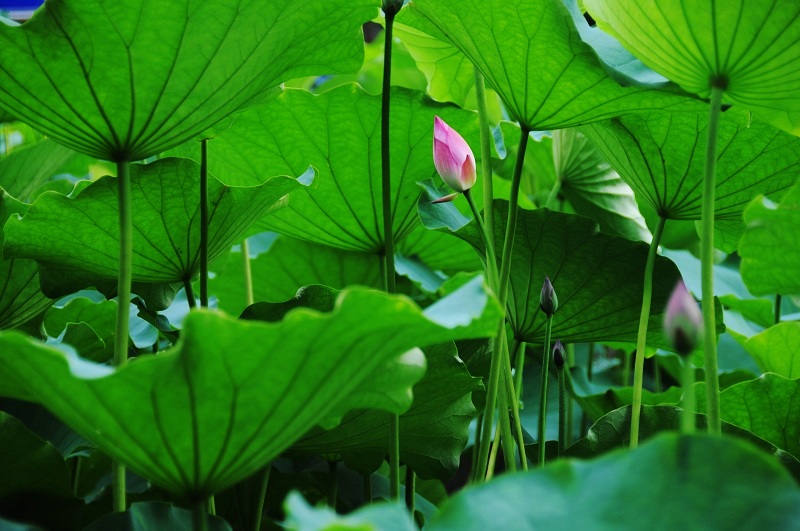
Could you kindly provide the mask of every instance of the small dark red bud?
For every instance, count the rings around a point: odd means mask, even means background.
[[[553,347],[553,360],[555,365],[557,369],[562,369],[565,365],[564,347],[559,339],[557,340]]]

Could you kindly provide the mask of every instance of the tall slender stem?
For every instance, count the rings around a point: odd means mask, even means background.
[[[410,514],[413,516],[415,509],[415,491],[416,477],[411,465],[406,465],[405,490],[405,500],[406,506]]]
[[[775,299],[774,310],[774,324],[780,323],[781,315],[781,308],[782,296],[779,294],[777,294]]]
[[[566,394],[566,411],[567,415],[566,436],[566,442],[567,446],[571,445],[573,440],[573,398],[571,394]],[[570,378],[570,369],[575,366],[575,347],[574,343],[570,343],[566,345],[567,353],[567,360],[565,376],[565,386],[566,384],[566,380]]]
[[[681,432],[686,435],[693,434],[695,430],[695,396],[693,387],[694,381],[694,367],[689,356],[683,357],[683,386],[684,390],[683,399],[683,412],[681,416]]]
[[[188,279],[184,279],[184,290],[187,300],[188,305],[190,310],[195,309],[197,306],[196,302],[196,298],[195,298],[191,281]]]
[[[523,381],[523,371],[524,367],[526,343],[523,341],[514,340],[511,350],[512,363],[515,363],[515,375],[514,373],[515,383],[516,399],[519,403],[521,400]]]
[[[512,376],[511,367],[511,357],[507,345],[504,345],[505,359],[503,362],[504,372],[504,378],[506,382],[506,388],[507,400],[510,404],[511,411],[514,425],[514,433],[519,451],[521,466],[524,471],[528,470],[522,427],[519,412],[519,395],[515,388],[514,380]]]
[[[244,284],[246,301],[247,307],[255,303],[254,295],[254,290],[252,272],[250,259],[249,244],[248,240],[245,238],[242,242],[241,246],[243,263],[243,272]]]
[[[519,187],[526,148],[530,131],[523,126],[511,186],[508,216],[505,231],[501,265],[497,291],[502,309],[505,315],[507,304],[512,251],[514,239],[519,197]],[[503,360],[502,350],[506,341],[505,318],[500,323],[498,334],[494,337],[492,352],[485,410],[485,416],[478,455],[476,470],[476,478],[484,478],[489,455],[489,445],[493,423],[494,410],[497,404],[497,396],[501,373],[500,364]],[[485,208],[492,208],[489,204]]]
[[[715,316],[713,266],[714,249],[715,184],[717,140],[722,98],[724,89],[716,84],[712,84],[709,118],[705,171],[703,188],[701,246],[702,311],[704,326],[704,363],[707,397],[708,433],[717,435],[721,433],[721,427],[719,397],[719,387]]]
[[[385,264],[384,275],[384,283],[387,293],[396,293],[396,286],[394,256],[392,194],[391,181],[390,132],[391,76],[393,23],[400,6],[389,0],[384,0],[383,9],[385,15],[384,60],[382,87],[381,155],[382,171],[382,203],[384,247],[383,251]],[[395,414],[390,414],[389,435],[390,498],[398,500],[400,491],[400,482],[399,417]]]
[[[500,428],[500,441],[503,452],[506,470],[512,472],[516,472],[516,460],[514,450],[514,441],[510,426],[509,415],[509,406],[508,401],[509,395],[506,393],[500,393],[498,397],[499,407],[499,413],[498,424]],[[501,375],[501,378],[505,379],[505,375]]]
[[[132,268],[132,242],[133,228],[131,198],[130,167],[128,160],[117,161],[117,174],[120,242],[117,293],[117,307],[113,365],[119,369],[127,365],[129,330],[129,309],[131,294]],[[112,462],[112,494],[114,511],[124,512],[126,507],[125,466],[118,462]]]
[[[208,253],[209,221],[208,188],[208,139],[202,139],[201,144],[200,192],[200,305],[204,308],[208,307]]]
[[[485,85],[484,78],[476,66],[474,69],[476,96],[478,111],[480,130],[481,156],[481,161],[483,189],[484,221],[488,235],[494,235],[494,229],[493,210],[491,206],[493,203],[493,177],[491,165],[491,146],[492,138],[489,130],[488,113],[486,102]]]
[[[567,399],[565,373],[566,372],[564,367],[558,367],[557,371],[558,377],[559,401],[559,419],[558,442],[558,456],[562,457],[566,449],[567,441]]]
[[[197,500],[192,502],[192,509],[193,531],[208,531],[208,527],[206,507],[206,500]]]
[[[259,493],[257,500],[253,531],[260,531],[265,504],[266,495],[272,466],[273,465],[269,464],[264,467],[261,477],[261,481]]]
[[[537,465],[542,467],[545,462],[546,434],[547,400],[549,373],[549,363],[551,355],[550,350],[552,323],[553,316],[548,314],[547,318],[545,332],[544,351],[542,363],[542,371],[541,388],[540,403],[538,423],[538,444],[539,442]]]
[[[631,426],[629,442],[630,448],[638,447],[640,417],[642,400],[643,372],[645,352],[647,341],[647,335],[652,297],[652,279],[657,251],[666,221],[666,217],[660,216],[649,249],[644,272],[642,304],[641,308],[634,365],[634,375]]]
[[[487,466],[485,470],[477,470],[481,477],[481,481],[487,481],[491,479],[494,473],[495,465],[500,444],[500,426],[499,422],[495,429],[491,447],[491,451],[487,461]]]
[[[208,514],[212,515],[212,516],[216,515],[216,510],[215,499],[214,495],[210,495],[207,501],[207,508]]]

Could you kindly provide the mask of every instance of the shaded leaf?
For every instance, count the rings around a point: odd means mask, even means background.
[[[149,157],[196,136],[283,81],[303,75],[355,70],[360,66],[363,55],[361,24],[375,16],[377,4],[374,0],[335,0],[305,5],[301,10],[290,0],[233,4],[223,0],[197,1],[130,0],[110,7],[96,0],[48,3],[30,22],[14,28],[0,23],[0,62],[5,68],[0,84],[0,104],[53,139],[83,153],[110,160],[137,160]]]
[[[657,437],[632,451],[617,451],[589,462],[561,461],[540,470],[504,476],[488,484],[465,490],[446,502],[428,529],[556,529],[635,530],[646,528],[681,529],[696,527],[698,523],[718,529],[753,529],[794,527],[799,514],[800,492],[790,475],[767,456],[750,445],[731,438],[699,436],[681,437],[671,434]]]
[[[787,295],[800,294],[800,242],[798,238],[800,223],[800,182],[785,195],[780,204],[776,205],[764,197],[756,197],[746,209],[744,217],[747,227],[740,243],[739,251],[742,261],[740,266],[742,279],[750,292],[756,295],[775,294]]]
[[[190,531],[196,528],[193,522],[191,510],[176,507],[169,503],[153,501],[134,503],[124,512],[117,512],[109,514],[95,521],[83,530],[86,531],[147,531],[155,529],[168,529],[174,531]],[[231,531],[231,526],[220,517],[206,515],[206,523],[208,531]]]
[[[113,340],[115,333],[117,303],[113,301],[104,301],[100,303],[95,303],[86,297],[78,297],[71,300],[62,308],[51,308],[46,315],[43,323],[47,334],[53,337],[58,337],[64,332],[63,342],[74,346],[82,357],[99,362],[105,362],[113,357]],[[91,332],[88,339],[93,342],[89,344],[80,341],[76,334],[85,334]]]
[[[157,356],[143,357],[116,371],[35,343],[16,333],[0,334],[0,394],[42,403],[73,429],[137,473],[172,493],[197,499],[225,488],[257,471],[315,425],[332,426],[350,409],[375,408],[402,414],[411,404],[410,388],[424,373],[424,355],[413,346],[494,334],[499,310],[479,284],[465,288],[472,303],[453,309],[445,298],[422,313],[409,299],[361,289],[341,293],[332,312],[324,313],[308,309],[295,309],[277,324],[235,320],[209,311],[193,311],[187,316],[179,344]],[[446,321],[439,318],[442,307],[451,314]]]

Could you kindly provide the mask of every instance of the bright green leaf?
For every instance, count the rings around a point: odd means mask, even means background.
[[[742,259],[741,266],[741,276],[750,291],[756,295],[774,294],[789,295],[800,294],[800,205],[800,182],[785,195],[780,204],[776,205],[764,197],[755,198],[747,208],[744,217],[747,227],[740,243],[739,253]]]
[[[115,330],[117,301],[105,301],[97,304],[85,297],[79,297],[71,300],[62,308],[51,308],[47,313],[43,323],[47,334],[53,337],[58,337],[64,332],[63,342],[72,346],[85,358],[99,362],[105,362],[113,357],[113,341]]]
[[[411,404],[411,385],[423,376],[425,359],[416,347],[467,337],[489,336],[495,332],[499,309],[486,292],[468,285],[472,305],[461,303],[445,325],[436,320],[437,308],[449,307],[446,298],[422,312],[407,298],[361,289],[341,293],[331,313],[297,308],[276,324],[241,321],[203,310],[189,313],[178,346],[157,356],[143,357],[116,371],[48,348],[12,332],[0,336],[0,394],[42,403],[77,432],[140,475],[175,494],[199,498],[227,487],[257,471],[317,424],[330,427],[351,409],[376,408],[402,414]],[[451,324],[456,316],[461,324]]]
[[[83,153],[110,160],[137,160],[152,156],[199,134],[285,80],[305,75],[357,70],[363,58],[362,24],[376,15],[376,0],[333,0],[303,4],[301,10],[293,0],[256,1],[233,5],[225,0],[129,0],[109,6],[98,0],[47,3],[27,24],[12,28],[0,23],[0,64],[4,64],[4,75],[0,77],[0,105],[61,143]]]
[[[446,502],[437,516],[426,528],[432,531],[458,529],[584,529],[617,531],[649,529],[685,529],[699,527],[718,529],[771,529],[793,528],[800,515],[800,491],[790,475],[767,456],[750,445],[731,438],[699,436],[685,437],[669,434],[648,441],[634,451],[617,451],[589,462],[560,461],[541,470],[506,475],[488,484],[465,490]]]
[[[785,378],[794,379],[800,378],[800,322],[782,322],[748,339],[744,344],[745,349],[755,358],[760,367],[765,372],[775,373]]]
[[[281,524],[284,528],[295,531],[416,531],[417,527],[414,524],[406,508],[399,503],[383,503],[366,506],[347,515],[341,516],[331,509],[327,507],[314,508],[307,503],[302,495],[297,492],[291,492],[284,502],[284,508],[287,514],[286,520]]]

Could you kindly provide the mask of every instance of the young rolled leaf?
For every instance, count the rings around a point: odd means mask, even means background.
[[[717,529],[768,528],[792,527],[799,516],[800,491],[790,475],[766,455],[753,446],[731,438],[685,437],[670,434],[657,437],[633,451],[617,451],[590,462],[560,461],[541,470],[504,476],[489,484],[466,490],[446,502],[434,520],[425,527],[434,531],[449,529],[518,529],[522,521],[531,529],[558,529],[637,530],[644,528],[684,529],[702,525]],[[538,503],[529,503],[532,495]]]
[[[622,86],[609,73],[593,49],[583,41],[567,8],[560,0],[547,0],[536,2],[497,0],[416,0],[401,21],[455,46],[480,70],[487,82],[498,94],[514,119],[531,131],[563,128],[635,111],[667,108],[696,107],[697,103],[687,99],[675,86],[664,86],[663,81],[647,84],[628,79],[629,86]]]
[[[39,264],[43,292],[55,298],[89,286],[116,279],[118,264],[119,230],[116,223],[118,192],[115,179],[107,176],[87,186],[72,199],[56,193],[42,194],[22,219],[11,219],[6,228],[6,256],[31,258]],[[136,249],[133,259],[133,282],[154,284],[168,284],[191,279],[199,270],[199,195],[198,164],[186,159],[165,159],[146,165],[133,165],[131,169],[133,209],[136,213],[133,224]],[[253,222],[281,206],[285,195],[304,186],[297,179],[279,175],[259,186],[247,188],[226,186],[214,178],[209,179],[210,224],[209,258],[213,260],[241,238]]]
[[[602,29],[610,33],[646,64],[690,92],[706,98],[710,95],[710,81],[717,80],[725,85],[724,100],[754,111],[779,127],[795,134],[800,133],[800,70],[797,66],[800,59],[800,41],[796,38],[800,27],[800,4],[790,0],[765,0],[757,2],[734,0],[724,2],[704,1],[690,7],[679,1],[661,2],[657,0],[584,0],[584,6]]]
[[[242,321],[200,309],[187,315],[179,344],[158,356],[144,357],[116,371],[33,342],[16,332],[0,335],[0,394],[42,403],[77,432],[134,471],[174,494],[200,500],[256,472],[318,423],[331,428],[349,410],[369,407],[402,414],[412,404],[411,386],[424,375],[425,357],[415,346],[494,334],[499,311],[496,302],[484,291],[479,279],[457,293],[422,311],[407,298],[361,289],[341,292],[332,311],[324,313],[308,309],[295,309],[276,324]],[[463,304],[466,295],[473,304]]]
[[[617,172],[634,190],[638,199],[649,203],[656,212],[668,219],[701,219],[702,188],[708,121],[703,113],[652,113],[630,115],[596,123],[580,128],[594,143]],[[738,220],[750,200],[760,193],[778,197],[797,181],[800,170],[800,139],[773,127],[761,120],[751,118],[749,113],[733,109],[721,114],[719,128],[719,152],[716,173],[715,219]]]
[[[741,276],[749,291],[757,296],[776,293],[786,295],[800,294],[800,243],[796,237],[800,221],[800,182],[786,194],[778,205],[763,197],[754,198],[746,210],[744,216],[747,227],[740,243],[741,267]]]
[[[311,3],[298,10],[292,0],[258,1],[235,5],[224,0],[196,1],[127,0],[109,6],[98,0],[55,1],[47,3],[28,23],[14,27],[0,24],[0,62],[5,68],[0,80],[0,106],[13,111],[16,117],[77,151],[110,160],[137,160],[158,154],[205,131],[238,109],[258,99],[268,89],[296,76],[358,70],[363,57],[362,24],[376,16],[376,0],[339,0]]]
[[[311,165],[319,170],[320,182],[313,194],[295,196],[285,211],[258,226],[263,230],[272,230],[296,238],[346,250],[373,253],[383,252],[380,137],[381,98],[369,95],[356,85],[348,84],[318,95],[300,90],[288,90],[271,102],[239,116],[232,127],[214,141],[215,156],[209,162],[210,170],[230,184],[251,186],[263,182],[264,176],[283,172],[293,175],[301,174]],[[416,181],[437,176],[431,160],[432,126],[435,115],[439,115],[466,137],[468,142],[477,145],[478,129],[476,114],[448,105],[437,104],[419,92],[397,88],[392,93],[391,118],[393,140],[391,145],[393,232],[397,243],[418,225],[415,208],[419,192]],[[194,157],[182,147],[176,153]]]

